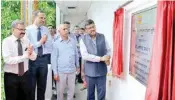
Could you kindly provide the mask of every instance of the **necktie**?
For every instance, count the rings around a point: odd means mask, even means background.
[[[80,41],[79,42],[80,38],[79,40],[80,36],[79,33],[76,37],[78,44]]]
[[[18,63],[18,75],[21,76],[24,74],[24,62],[20,62],[22,63]],[[23,51],[21,41],[20,39],[17,40],[18,44],[18,55],[21,56],[23,55]]]
[[[43,51],[42,44],[39,48],[38,46],[38,56],[42,56],[43,55]],[[37,40],[40,41],[41,37],[41,32],[39,27],[38,29]]]

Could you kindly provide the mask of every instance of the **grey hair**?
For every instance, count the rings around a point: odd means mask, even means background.
[[[34,18],[39,15],[37,14],[39,13],[44,13],[44,12],[40,10],[35,10],[37,11],[33,11],[33,16]]]
[[[24,21],[18,19],[14,20],[11,24],[11,27],[14,28],[19,24],[22,25],[24,25]]]

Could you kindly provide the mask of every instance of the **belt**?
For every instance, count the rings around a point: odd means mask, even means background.
[[[14,76],[20,76],[18,74],[10,72],[4,72],[4,74]],[[24,76],[28,71],[29,70],[25,71],[23,75],[21,76]]]
[[[37,57],[45,57],[49,55],[45,54],[43,55],[37,55]]]

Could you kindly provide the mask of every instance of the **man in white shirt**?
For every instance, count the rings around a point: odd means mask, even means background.
[[[6,100],[31,100],[29,99],[28,82],[28,60],[34,60],[36,59],[36,55],[32,47],[29,43],[28,39],[26,38],[24,38],[25,30],[25,26],[23,21],[19,20],[16,20],[12,22],[12,35],[4,39],[2,43],[2,53],[5,65],[4,66],[4,78],[5,92]]]

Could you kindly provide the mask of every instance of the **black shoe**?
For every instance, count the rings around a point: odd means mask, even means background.
[[[55,94],[53,94],[54,98],[57,98],[57,95]]]
[[[76,98],[75,93],[73,97]]]
[[[57,100],[57,96],[58,95],[54,94],[53,93],[52,98],[51,100]]]
[[[78,83],[83,83],[83,80],[78,80]]]
[[[57,88],[53,87],[52,86],[52,90],[55,90]]]

